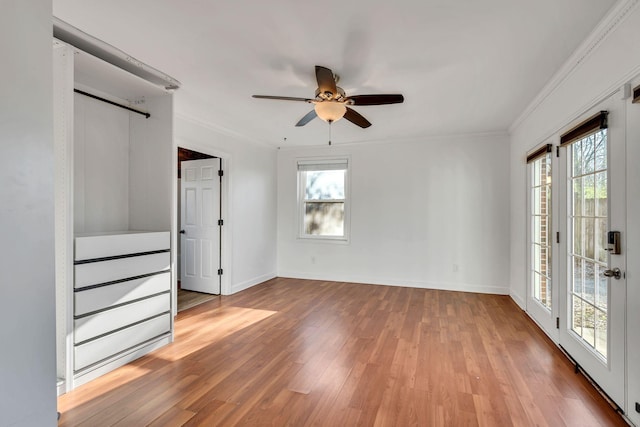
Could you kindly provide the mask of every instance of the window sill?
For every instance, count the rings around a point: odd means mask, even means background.
[[[349,244],[349,237],[340,237],[318,236],[298,236],[297,239],[300,242],[317,243],[340,244],[346,245]]]

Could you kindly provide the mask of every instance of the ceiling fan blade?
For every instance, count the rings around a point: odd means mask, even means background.
[[[327,92],[331,92],[331,96],[326,98],[330,99],[338,93],[337,89],[334,75],[332,71],[328,68],[316,65],[315,68],[317,81],[320,94],[327,94]]]
[[[306,124],[312,120],[317,117],[317,114],[315,110],[316,109],[312,110],[303,117],[297,122],[295,126],[298,127],[306,125]]]
[[[349,121],[363,128],[367,128],[371,126],[370,122],[356,111],[346,106],[346,112],[343,117]]]
[[[264,99],[281,100],[294,101],[298,101],[311,102],[312,100],[307,98],[291,97],[279,96],[257,95],[252,95],[253,98]]]
[[[354,95],[347,98],[352,101],[354,105],[381,105],[390,104],[403,103],[404,99],[403,94],[376,94],[372,95]]]

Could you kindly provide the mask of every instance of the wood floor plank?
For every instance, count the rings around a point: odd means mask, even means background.
[[[181,312],[175,320],[175,342],[58,398],[62,426],[403,426],[625,426],[625,422],[581,375],[576,375],[570,362],[509,297],[422,289],[276,278],[232,296],[223,296]]]

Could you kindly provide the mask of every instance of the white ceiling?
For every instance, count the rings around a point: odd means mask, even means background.
[[[293,125],[313,107],[306,103],[252,99],[251,94],[313,97],[316,86],[314,65],[323,65],[334,70],[347,94],[403,93],[406,103],[397,105],[354,107],[374,124],[364,130],[343,119],[332,125],[333,143],[415,139],[440,135],[506,131],[614,4],[615,0],[350,0],[307,1],[303,0],[204,0],[181,2],[174,0],[52,0],[55,16],[181,81],[182,86],[175,94],[175,112],[252,140],[279,146],[326,144],[330,127],[318,119],[299,129]]]

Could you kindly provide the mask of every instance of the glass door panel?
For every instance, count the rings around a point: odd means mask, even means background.
[[[624,235],[626,225],[625,210],[626,203],[625,164],[624,104],[615,94],[584,118],[592,117],[600,110],[608,110],[607,126],[594,131],[567,145],[560,150],[561,157],[558,166],[559,185],[558,222],[561,237],[558,249],[558,273],[559,344],[618,405],[624,408],[625,358],[625,305],[626,285],[624,244],[621,255],[611,254],[607,249],[607,233],[615,230]],[[619,278],[610,277],[616,267],[622,272]]]

